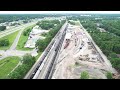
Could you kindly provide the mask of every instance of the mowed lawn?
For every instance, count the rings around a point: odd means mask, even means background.
[[[28,39],[28,36],[24,36],[23,33],[23,32],[29,28],[31,28],[35,26],[36,25],[31,25],[33,26],[30,26],[24,29],[21,35],[18,43],[16,49],[19,50],[31,50],[33,49],[25,48],[24,47]]]
[[[0,79],[5,79],[10,72],[16,67],[20,60],[20,58],[15,56],[11,56],[13,57],[8,57],[2,60],[0,60]]]
[[[10,46],[2,46],[1,45],[0,50],[6,50],[10,48],[16,37],[19,31],[17,31],[13,33],[8,35],[1,38],[0,39],[0,40],[4,39],[8,39],[10,44],[8,45]]]

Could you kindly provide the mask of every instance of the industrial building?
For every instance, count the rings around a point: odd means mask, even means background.
[[[37,24],[34,28],[33,26],[32,32],[31,30],[30,34],[28,38],[28,41],[26,43],[24,47],[29,48],[35,48],[36,41],[39,39],[45,39],[45,37],[41,36],[40,35],[45,32],[49,32],[49,30],[44,30],[40,29],[38,25]]]

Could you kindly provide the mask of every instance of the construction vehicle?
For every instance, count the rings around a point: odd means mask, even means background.
[[[64,49],[67,48],[70,42],[70,39],[66,39],[66,45],[65,43]]]

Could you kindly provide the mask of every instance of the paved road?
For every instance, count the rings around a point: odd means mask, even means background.
[[[20,56],[20,57],[27,53],[31,53],[33,51],[24,51],[12,50],[5,50],[7,51],[3,50],[0,50],[0,54],[4,55],[3,56],[3,57],[12,56]],[[1,58],[0,57],[0,59],[1,59]]]
[[[0,32],[0,38],[4,37],[5,36],[15,32],[25,28],[32,25],[36,23],[37,21],[29,23],[19,26],[20,27],[16,27],[12,29],[5,30],[4,32]]]
[[[15,50],[18,43],[20,37],[24,29],[23,29],[21,30],[20,30],[16,38],[11,46],[9,50]]]

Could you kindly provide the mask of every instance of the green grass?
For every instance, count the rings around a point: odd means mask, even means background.
[[[8,35],[1,38],[0,37],[0,41],[2,39],[8,39],[10,43],[9,46],[2,46],[1,45],[0,50],[6,50],[10,48],[16,37],[19,31],[17,31],[13,33]]]
[[[43,52],[38,52],[38,55],[34,58],[36,58],[36,62],[40,56],[42,53]]]
[[[14,56],[12,57],[8,57],[2,60],[0,60],[0,79],[5,79],[10,72],[15,68],[18,63],[19,63],[20,59],[19,57]]]
[[[26,41],[27,43],[28,37],[29,36],[25,36],[24,37],[23,32],[29,28],[31,28],[35,26],[36,25],[31,25],[33,26],[30,26],[24,29],[20,37],[18,44],[16,48],[18,50],[25,50],[23,51],[29,50],[33,50],[29,48],[24,48]]]

